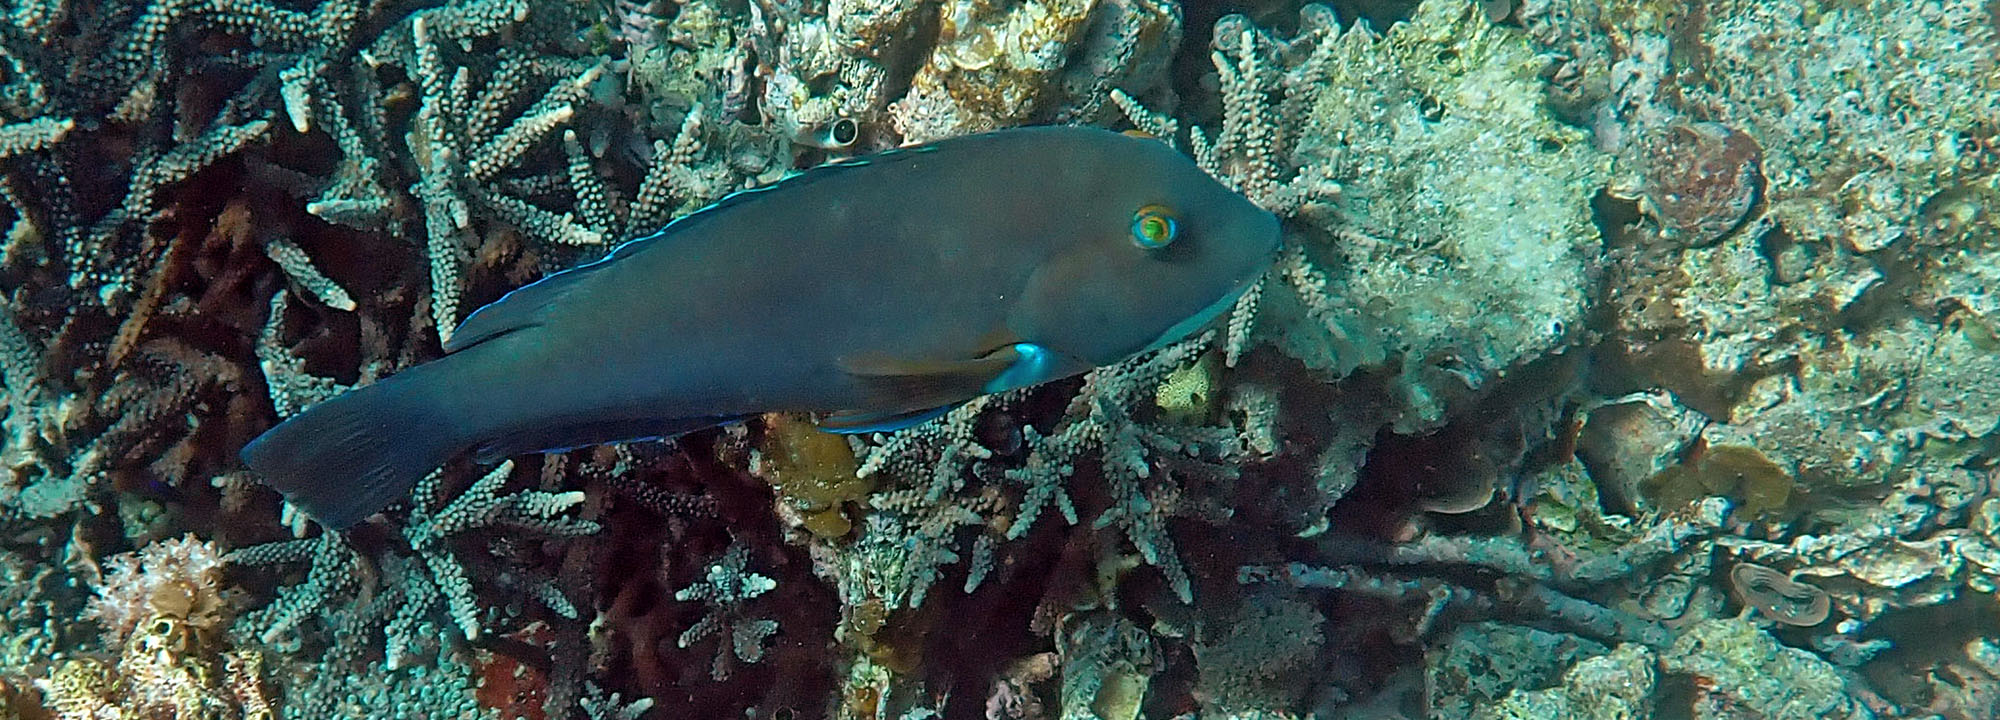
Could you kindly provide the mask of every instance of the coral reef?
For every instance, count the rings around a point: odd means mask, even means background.
[[[688,0],[682,2],[21,0],[0,9],[0,365],[7,474],[0,479],[0,717],[926,718],[1353,717],[1992,717],[1999,713],[2000,439],[2000,96],[1992,3],[1792,0],[1239,3],[1109,0]],[[1287,251],[1214,329],[1082,377],[975,399],[917,427],[857,437],[822,434],[809,417],[769,416],[673,439],[446,465],[402,503],[342,533],[313,526],[242,469],[235,451],[278,418],[433,357],[468,310],[725,197],[833,159],[984,130],[1036,123],[1089,123],[1153,135],[1281,219]]]

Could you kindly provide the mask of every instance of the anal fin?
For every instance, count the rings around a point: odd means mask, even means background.
[[[835,412],[822,419],[818,425],[824,431],[841,434],[854,434],[878,432],[891,432],[918,425],[943,416],[962,403],[951,404],[909,411],[876,412],[848,411]]]
[[[671,438],[705,428],[741,420],[745,416],[706,416],[691,418],[654,418],[609,420],[557,425],[490,439],[477,445],[473,452],[473,459],[483,464],[490,464],[515,455],[563,451],[591,445]]]

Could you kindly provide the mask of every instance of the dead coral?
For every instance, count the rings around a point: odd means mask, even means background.
[[[1308,672],[1325,641],[1321,628],[1326,619],[1311,603],[1274,592],[1253,592],[1242,598],[1234,612],[1202,627],[1193,646],[1198,673],[1197,692],[1215,712],[1232,715],[1258,711],[1279,712],[1298,706],[1307,689]]]
[[[939,12],[938,41],[928,62],[923,63],[910,81],[910,92],[890,107],[891,123],[907,142],[923,142],[1020,124],[1033,116],[1051,83],[1082,36],[1093,4],[1076,0],[1028,0],[1016,3],[999,3],[986,0],[950,0]]]

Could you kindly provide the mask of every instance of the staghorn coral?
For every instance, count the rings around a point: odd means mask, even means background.
[[[11,25],[0,37],[5,132],[1,221],[9,228],[3,284],[11,302],[0,330],[7,386],[10,476],[0,483],[10,542],[38,542],[38,561],[62,561],[62,531],[112,548],[105,536],[123,533],[140,542],[180,526],[217,523],[220,538],[269,540],[277,503],[229,468],[251,425],[267,421],[256,382],[261,364],[271,402],[282,415],[343,385],[369,381],[432,351],[416,333],[435,321],[408,269],[425,267],[389,241],[416,227],[423,204],[404,190],[434,170],[475,200],[504,196],[552,206],[610,232],[624,232],[615,193],[589,193],[598,172],[626,179],[591,147],[554,151],[582,157],[589,172],[537,176],[506,161],[554,150],[545,112],[531,112],[534,95],[583,75],[590,65],[568,41],[582,6],[554,4],[528,17],[526,2],[459,2],[422,7],[335,1],[284,6],[252,2],[26,3],[8,6]],[[457,715],[448,682],[428,683],[442,693],[354,691],[333,680],[347,673],[298,672],[308,662],[362,670],[376,651],[397,656],[383,676],[464,675],[471,664],[451,658],[427,614],[440,607],[471,604],[469,589],[433,579],[420,555],[461,551],[442,547],[472,524],[520,521],[508,499],[475,495],[414,527],[416,549],[375,554],[380,538],[354,538],[360,554],[329,535],[233,557],[277,562],[315,558],[305,583],[237,622],[238,636],[274,640],[281,650],[341,637],[324,656],[274,655],[275,677],[294,716],[346,716],[366,708],[423,717]],[[511,549],[494,581],[575,615],[532,547]],[[441,124],[481,142],[460,149],[479,156],[462,168],[427,164]],[[532,213],[516,213],[520,229],[496,220],[485,240],[518,229],[546,241]],[[69,561],[86,568],[96,557],[81,540]],[[438,61],[421,68],[420,24]],[[416,122],[428,99],[447,122]],[[488,78],[496,72],[514,79],[474,86],[453,76]],[[193,622],[182,617],[163,642],[185,635]],[[511,51],[487,54],[504,33]],[[153,662],[163,678],[185,668]]]
[[[1171,346],[1150,358],[1091,373],[1066,413],[1066,421],[1047,437],[1030,437],[1026,468],[1070,467],[1085,453],[1100,454],[1100,470],[1113,503],[1092,522],[1093,528],[1118,527],[1145,561],[1161,571],[1181,603],[1193,602],[1188,574],[1165,527],[1165,518],[1175,513],[1198,512],[1198,507],[1180,505],[1179,499],[1203,482],[1225,482],[1235,476],[1235,462],[1251,459],[1235,428],[1141,423],[1129,414],[1132,408],[1143,407],[1143,394],[1159,385],[1170,371],[1188,362],[1213,340],[1205,336]],[[1030,471],[1009,473],[1013,481],[1030,483],[1017,524],[1008,531],[1015,536],[1029,529],[1040,508],[1032,500],[1057,495],[1061,489],[1041,487],[1060,476]]]
[[[321,661],[338,665],[374,668],[384,681],[363,694],[316,674],[286,684],[293,698],[286,706],[290,717],[318,717],[366,712],[407,712],[418,708],[473,707],[474,657],[466,656],[456,643],[493,632],[494,609],[480,607],[469,578],[491,566],[491,558],[472,569],[451,541],[495,529],[532,532],[552,537],[572,537],[597,531],[596,523],[561,515],[582,500],[582,494],[525,490],[505,495],[498,493],[514,468],[505,462],[453,498],[441,497],[446,476],[441,470],[420,483],[417,502],[400,534],[413,558],[399,553],[369,554],[333,533],[242,548],[227,555],[228,562],[241,568],[310,562],[304,581],[280,588],[271,604],[247,614],[234,630],[281,650],[288,667],[311,659],[295,655],[315,627],[338,639]],[[576,618],[578,611],[549,578],[510,570],[479,575],[518,592],[525,592],[559,617]]]
[[[878,597],[894,607],[919,605],[941,566],[964,559],[955,549],[960,528],[990,526],[979,538],[1019,539],[1033,529],[1045,510],[1054,507],[1069,524],[1080,520],[1068,485],[1080,465],[1092,462],[1111,502],[1090,522],[1093,529],[1118,528],[1147,563],[1161,570],[1174,593],[1185,603],[1192,600],[1190,580],[1164,524],[1169,515],[1200,512],[1200,507],[1179,505],[1185,483],[1222,482],[1235,472],[1230,462],[1252,457],[1234,427],[1143,422],[1133,416],[1169,373],[1198,356],[1213,338],[1206,336],[1176,344],[1159,353],[1089,373],[1055,428],[1047,434],[1029,427],[1020,429],[1006,462],[996,462],[994,449],[983,443],[974,425],[983,414],[1004,407],[1007,400],[977,399],[924,426],[891,436],[863,449],[862,474],[888,470],[902,475],[894,486],[879,489],[869,500],[874,509],[863,530],[842,586],[851,604]],[[986,515],[1004,510],[1009,516],[1002,525],[988,522]],[[927,549],[915,554],[890,550],[914,544]],[[979,550],[988,539],[974,542],[975,557]]]
[[[443,472],[429,475],[417,488],[419,500],[401,534],[428,574],[418,578],[402,578],[410,584],[387,627],[386,662],[397,667],[409,649],[410,629],[443,603],[452,621],[467,640],[481,635],[480,614],[465,567],[454,555],[446,540],[469,531],[495,527],[531,531],[557,537],[571,537],[596,532],[597,524],[560,515],[584,499],[581,492],[556,493],[528,490],[500,496],[497,492],[514,468],[504,462],[448,502],[439,496]],[[247,619],[267,644],[291,632],[314,611],[368,576],[356,572],[364,561],[335,534],[322,533],[314,538],[273,543],[231,552],[230,562],[242,565],[265,565],[311,560],[311,569],[305,582],[281,593],[279,600]],[[557,613],[574,616],[575,610],[559,594],[543,594],[546,603]],[[352,609],[327,607],[335,620]],[[407,570],[400,563],[388,569]]]
[[[421,100],[410,137],[420,179],[412,189],[423,204],[433,293],[432,310],[441,341],[448,341],[457,322],[461,266],[471,243],[471,223],[475,209],[499,215],[515,226],[553,243],[594,246],[606,242],[603,232],[585,227],[571,214],[552,214],[517,196],[488,189],[488,184],[575,114],[575,107],[603,71],[594,66],[552,86],[517,117],[503,126],[498,113],[530,71],[530,56],[504,51],[487,88],[472,96],[465,65],[448,73],[425,16],[411,19],[410,37]],[[513,19],[518,22],[526,18],[526,4],[521,4]],[[454,112],[471,107],[475,112],[461,116]]]

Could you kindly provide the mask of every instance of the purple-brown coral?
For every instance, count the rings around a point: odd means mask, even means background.
[[[1756,141],[1742,131],[1717,123],[1676,124],[1656,138],[1649,149],[1643,196],[1645,210],[1658,220],[1666,236],[1685,246],[1702,246],[1715,242],[1741,226],[1761,197],[1764,183],[1761,167],[1761,150]]]

